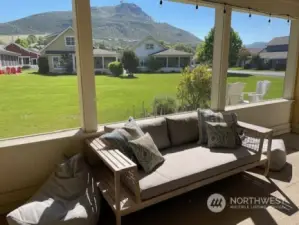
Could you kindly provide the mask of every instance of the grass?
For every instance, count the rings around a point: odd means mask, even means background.
[[[61,76],[47,76],[35,75],[32,71],[28,71],[19,76],[0,76],[0,88],[1,92],[0,105],[0,139],[8,137],[25,135],[76,127],[80,126],[79,104],[78,100],[77,81],[77,77],[69,75]],[[175,96],[176,92],[176,88],[180,79],[180,74],[137,74],[137,78],[133,79],[124,79],[105,76],[96,76],[97,105],[98,113],[98,119],[100,124],[111,122],[124,120],[131,115],[137,117],[141,115],[143,103],[146,109],[150,112],[152,102],[155,96],[162,96],[164,95]],[[272,82],[270,90],[266,98],[278,98],[282,96],[283,86],[283,78],[256,76],[238,77],[234,76],[228,78],[228,82],[234,82],[239,81],[247,83],[245,91],[255,91],[256,81],[268,79]]]

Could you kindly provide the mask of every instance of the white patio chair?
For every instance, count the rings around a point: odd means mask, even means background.
[[[264,100],[264,97],[267,93],[268,92],[271,85],[271,82],[267,80],[263,81],[258,81],[257,84],[256,88],[256,92],[248,93],[247,92],[249,101],[251,103],[261,102],[260,101]]]
[[[245,83],[237,82],[235,83],[231,83],[227,85],[226,106],[227,105],[235,105],[243,103],[245,103],[243,99],[243,91],[244,89],[246,84]]]

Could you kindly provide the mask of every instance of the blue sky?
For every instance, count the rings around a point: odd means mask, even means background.
[[[165,2],[161,8],[159,4],[159,0],[124,0],[124,2],[132,2],[140,6],[143,10],[157,21],[160,22],[165,22],[188,31],[200,38],[203,39],[214,24],[214,9],[205,7],[201,7],[196,11],[194,6],[170,2]],[[244,43],[247,44],[258,41],[270,41],[273,37],[289,35],[290,26],[285,20],[272,18],[271,23],[268,23],[268,17],[255,15],[253,13],[252,18],[248,18],[248,14],[234,12],[232,16],[232,26],[240,35]],[[42,12],[53,11],[71,10],[71,0],[53,0],[49,1],[39,0],[8,0],[10,1],[1,0],[1,8],[6,9],[13,8],[13,10],[1,10],[0,18],[0,22],[6,22]],[[119,4],[121,0],[91,0],[91,6],[106,6]]]

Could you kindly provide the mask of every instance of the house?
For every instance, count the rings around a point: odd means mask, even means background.
[[[182,51],[171,49],[167,49],[158,41],[151,36],[148,36],[132,48],[139,60],[140,65],[139,65],[138,69],[142,71],[148,71],[147,62],[148,58],[152,56],[153,57],[160,61],[163,66],[159,71],[164,72],[180,72],[182,68],[187,67],[185,66],[191,65],[192,57],[193,59],[193,54]]]
[[[4,45],[0,45],[0,69],[5,69],[7,67],[17,67],[19,66],[19,62],[18,58],[20,55],[21,54],[10,51],[6,50]]]
[[[22,66],[33,66],[37,65],[37,61],[40,56],[40,53],[36,52],[38,51],[35,51],[25,48],[22,46],[16,43],[13,42],[4,47],[6,50],[20,54],[19,55],[19,64]]]
[[[49,43],[41,51],[42,55],[48,58],[49,65],[49,69],[51,73],[63,73],[67,72],[76,73],[76,65],[75,46],[75,42],[74,31],[72,27],[68,27],[68,28],[59,33],[52,35],[47,36],[50,40],[45,41]],[[110,73],[108,66],[109,62],[118,61],[120,57],[119,53],[111,51],[100,49],[93,49],[94,61],[94,71],[102,73]],[[68,62],[66,62],[66,58],[68,58]]]
[[[286,69],[287,57],[288,54],[289,36],[285,36],[281,37],[276,37],[274,38],[268,43],[266,48],[262,50],[259,54],[260,58],[263,59],[264,64],[266,64],[268,68],[269,69],[282,70]]]

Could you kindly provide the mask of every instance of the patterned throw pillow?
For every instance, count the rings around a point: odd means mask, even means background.
[[[211,148],[236,148],[237,146],[235,135],[236,131],[232,125],[228,125],[227,123],[223,122],[206,122],[206,127],[208,139],[208,147]]]
[[[138,165],[138,161],[137,161],[132,149],[129,144],[128,142],[131,140],[137,139],[145,134],[143,132],[136,122],[131,116],[126,124],[125,124],[123,128],[113,130],[111,133],[107,133],[101,136],[100,139],[109,147],[118,149],[130,159]]]
[[[164,157],[162,156],[154,142],[149,133],[146,133],[145,135],[135,140],[129,141],[129,145],[131,146],[139,164],[140,164],[146,173],[150,173],[154,170],[164,162]]]
[[[208,109],[199,109],[197,110],[198,114],[198,119],[199,135],[199,139],[198,143],[201,144],[207,144],[208,140],[206,128],[206,122],[223,122],[227,123],[230,127],[233,127],[236,132],[235,133],[236,144],[240,146],[242,142],[237,132],[237,116],[235,113],[227,112],[213,112],[212,110]]]

